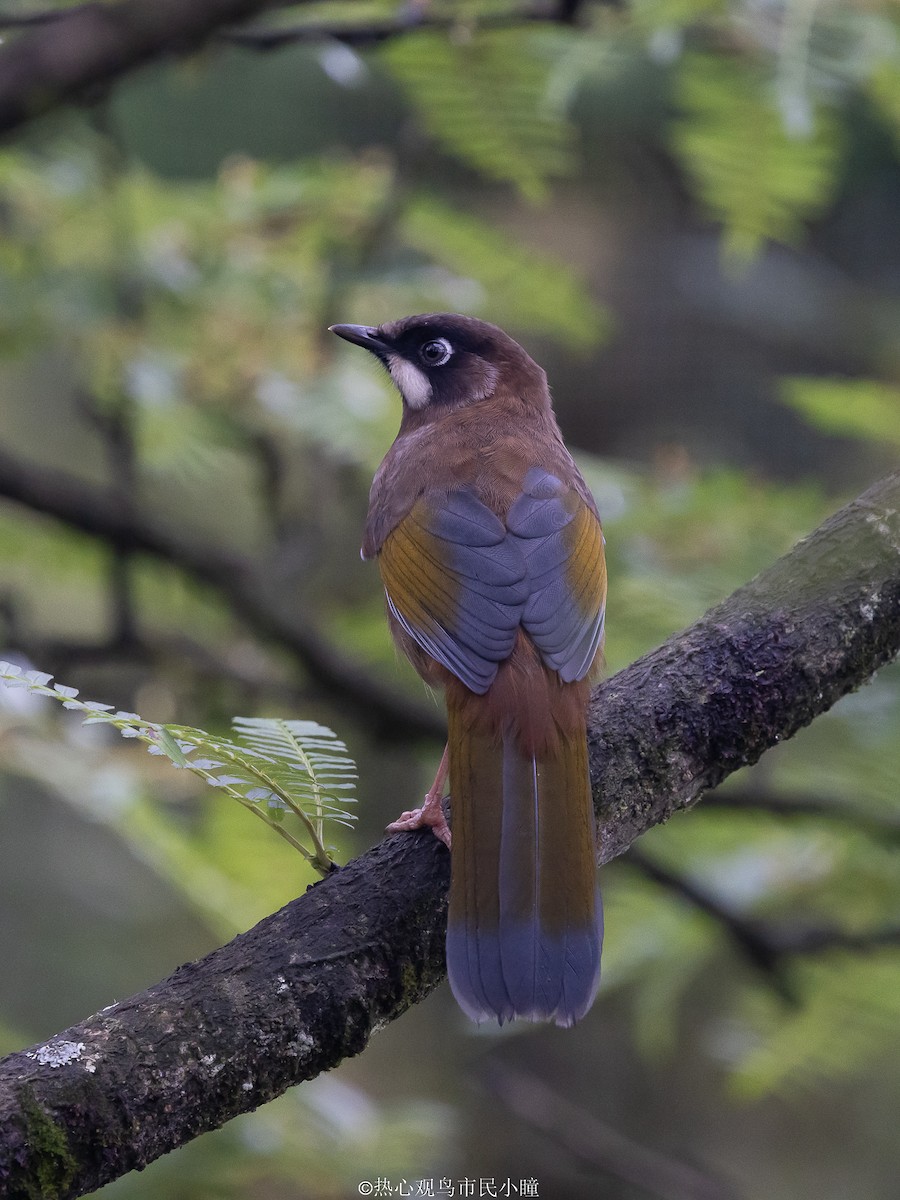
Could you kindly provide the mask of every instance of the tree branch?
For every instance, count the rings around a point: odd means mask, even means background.
[[[826,797],[818,795],[806,796],[773,792],[753,786],[715,791],[704,798],[704,809],[718,809],[748,812],[764,812],[780,817],[826,821],[851,827],[857,832],[862,832],[876,840],[892,843],[900,842],[900,819],[890,814],[875,812],[835,797]]]
[[[271,9],[285,6],[285,0],[121,0],[117,3],[87,3],[67,9],[20,15],[0,15],[0,26],[26,30],[0,51],[0,133],[7,132],[64,102],[89,97],[135,69],[155,59],[189,53],[214,36],[260,51],[295,42],[338,40],[355,45],[377,44],[385,39],[425,29],[458,27],[459,19],[419,15],[413,18],[384,21],[368,19],[357,26],[346,24],[240,29],[229,28]],[[559,9],[525,8],[484,16],[475,23],[498,27],[541,21],[571,22],[565,4]]]
[[[818,954],[834,948],[863,953],[875,949],[900,945],[900,924],[888,923],[866,930],[846,930],[836,925],[798,920],[787,923],[743,915],[722,899],[684,875],[671,870],[632,846],[625,861],[639,870],[646,878],[671,892],[719,924],[736,949],[766,980],[784,1000],[796,1005],[798,998],[783,968],[787,960],[799,955]]]
[[[165,671],[175,666],[189,669],[192,679],[204,687],[214,682],[233,685],[244,696],[264,697],[266,702],[279,702],[293,705],[308,704],[313,697],[313,690],[291,679],[273,654],[260,653],[252,656],[231,653],[231,648],[220,651],[181,633],[161,634],[138,629],[124,640],[116,635],[100,641],[75,641],[29,637],[12,630],[3,641],[7,651],[19,652],[31,664],[53,664],[53,675],[65,682],[69,671],[74,668],[129,664]],[[0,620],[4,616],[0,599]]]
[[[767,748],[792,736],[900,652],[900,472],[895,472],[837,513],[789,553],[694,624],[594,691],[589,719],[589,746],[594,795],[614,808],[606,832],[604,858],[620,855],[642,831],[690,805],[739,767],[755,763]]]
[[[10,1056],[0,1064],[0,1189],[13,1200],[38,1195],[66,1198],[82,1195],[361,1051],[371,1035],[432,990],[442,978],[449,857],[432,836],[393,835],[242,936],[134,998],[121,1002],[43,1044]],[[591,701],[589,742],[603,862],[621,853],[643,832],[696,802],[704,791],[813,719],[900,652],[900,472],[841,510],[793,551],[692,626],[596,689]]]
[[[778,970],[781,964],[779,950],[766,935],[762,924],[735,911],[728,905],[685,875],[677,873],[632,847],[625,861],[638,869],[644,877],[678,896],[689,904],[715,921],[724,931],[740,954],[757,970],[763,973],[769,983],[774,982],[779,995],[792,999],[785,980]]]
[[[151,60],[194,50],[218,29],[248,19],[273,6],[271,0],[122,0],[118,3],[90,3],[62,11],[56,19],[42,21],[0,50],[0,131],[6,132],[59,104],[106,85]]]
[[[71,476],[25,464],[0,449],[0,495],[63,522],[71,528],[106,541],[113,548],[150,554],[178,567],[197,582],[217,589],[237,616],[258,636],[276,641],[296,658],[321,693],[339,700],[373,735],[388,740],[445,736],[445,724],[439,712],[383,684],[334,649],[325,638],[311,627],[311,616],[273,588],[271,564],[265,560],[258,562],[229,551],[203,545],[157,526],[123,504],[116,493],[86,484]]]
[[[638,1188],[640,1192],[667,1200],[737,1200],[738,1193],[730,1183],[633,1140],[570,1101],[532,1075],[492,1061],[486,1071],[486,1086],[517,1116],[542,1136],[551,1138],[570,1156],[594,1171],[599,1170]]]
[[[364,23],[352,24],[347,22],[307,23],[292,25],[253,26],[235,30],[225,30],[216,35],[218,40],[249,49],[267,51],[290,45],[336,41],[352,47],[371,46],[423,31],[449,31],[469,28],[472,23],[471,14],[435,15],[412,11],[394,18],[371,19]],[[474,22],[479,29],[504,29],[538,23],[566,23],[558,13],[547,8],[521,7],[502,12],[485,13]]]
[[[86,6],[72,6],[71,8],[65,9],[56,8],[25,13],[0,13],[0,29],[14,29],[25,28],[52,23],[58,21],[65,16],[70,16],[73,12]]]

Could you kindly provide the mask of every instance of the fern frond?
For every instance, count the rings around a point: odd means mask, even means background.
[[[595,346],[609,333],[611,322],[608,313],[598,304],[570,266],[524,246],[503,235],[495,226],[454,208],[427,194],[419,194],[410,199],[398,229],[406,244],[453,271],[470,275],[483,285],[490,299],[491,320],[525,330],[548,332],[583,350]]]
[[[330,729],[311,721],[237,717],[233,722],[236,738],[218,737],[193,727],[149,722],[134,713],[115,710],[109,705],[79,699],[77,689],[51,682],[53,676],[37,671],[26,671],[14,664],[0,661],[0,681],[7,687],[27,688],[32,693],[59,701],[65,708],[81,712],[84,724],[105,724],[117,729],[124,738],[136,738],[147,745],[151,754],[167,757],[176,767],[189,770],[242,804],[276,831],[324,875],[335,866],[324,845],[324,827],[327,820],[349,826],[355,818],[347,808],[356,801],[351,794],[357,770],[344,745]],[[283,825],[284,813],[293,813],[299,820],[312,847],[305,845]]]
[[[738,261],[749,260],[767,240],[790,242],[798,239],[804,223],[826,207],[835,184],[838,159],[838,135],[835,123],[826,112],[817,112],[813,131],[806,136],[792,135],[785,126],[762,73],[752,66],[703,54],[686,55],[680,67],[677,96],[684,115],[675,126],[673,144],[706,208],[723,224],[725,252]]]
[[[895,952],[884,951],[863,956],[839,951],[819,961],[804,962],[795,968],[805,1003],[785,1016],[783,1006],[776,1010],[770,997],[756,996],[755,1012],[749,1014],[751,1027],[756,1026],[749,1050],[738,1063],[731,1080],[733,1089],[740,1095],[754,1099],[770,1093],[792,1094],[819,1085],[820,1081],[852,1073],[896,1043],[896,1028],[900,1019],[900,963]]]
[[[546,195],[548,179],[570,171],[572,133],[561,111],[552,109],[547,99],[548,67],[539,57],[527,30],[480,31],[455,38],[422,32],[415,38],[395,40],[383,53],[390,68],[409,93],[428,130],[446,150],[488,178],[515,185],[526,199],[538,201]]]

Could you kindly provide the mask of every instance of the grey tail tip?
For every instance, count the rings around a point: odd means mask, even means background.
[[[468,1002],[464,1002],[459,995],[455,995],[456,1000],[468,1018],[479,1026],[495,1022],[501,1028],[515,1020],[535,1024],[552,1024],[560,1028],[571,1028],[584,1018],[591,1005],[589,1004],[581,1010],[575,1011],[557,1009],[551,1012],[541,1009],[524,1009],[520,1011],[512,1007],[506,1007],[500,1012]]]
[[[511,1016],[497,1016],[498,1024],[502,1027],[505,1023],[516,1020],[533,1024],[552,1024],[560,1028],[571,1028],[581,1019],[584,1014],[531,1012],[514,1012]]]

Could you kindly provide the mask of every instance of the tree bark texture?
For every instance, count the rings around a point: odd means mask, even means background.
[[[431,991],[444,976],[443,945],[450,856],[426,833],[392,835],[232,942],[135,997],[112,1006],[45,1043],[7,1057],[0,1065],[0,1193],[14,1200],[56,1200],[83,1195],[362,1051],[374,1032]],[[900,472],[845,507],[778,562],[692,626],[597,688],[590,703],[590,759],[603,862],[623,852],[639,834],[696,802],[704,791],[797,731],[900,652]]]

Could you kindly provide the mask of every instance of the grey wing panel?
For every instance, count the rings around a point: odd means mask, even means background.
[[[602,534],[597,519],[580,497],[550,473],[535,467],[526,475],[523,493],[512,506],[506,519],[511,538],[521,545],[528,570],[530,595],[524,609],[522,622],[548,666],[554,668],[567,683],[584,677],[589,671],[602,641],[604,625],[605,575]]]
[[[438,497],[425,497],[385,542],[380,561],[390,608],[398,622],[421,647],[476,693],[483,694],[495,677],[498,664],[511,654],[528,594],[527,571],[520,546],[507,536],[505,526],[472,492],[463,490]]]

